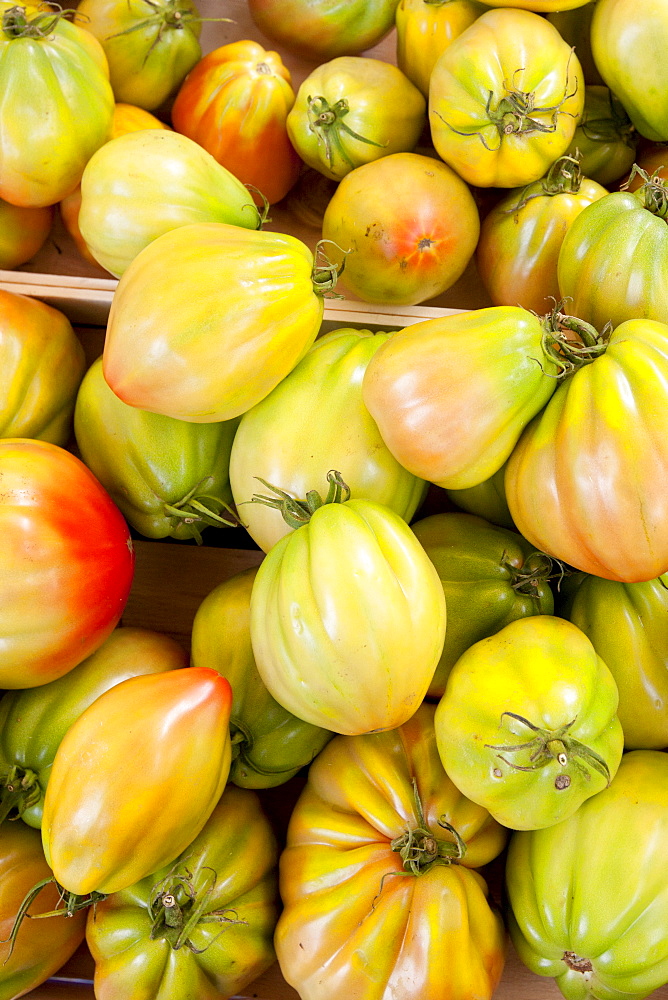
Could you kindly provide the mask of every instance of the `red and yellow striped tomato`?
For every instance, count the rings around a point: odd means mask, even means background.
[[[65,674],[100,646],[116,625],[127,601],[134,570],[134,554],[129,530],[119,510],[86,466],[70,452],[42,440],[0,439],[0,535],[3,539],[0,555],[0,687],[21,689],[44,684]]]
[[[68,442],[72,429],[72,417],[77,393],[86,365],[84,350],[69,321],[63,313],[35,299],[0,289],[0,437],[7,438],[21,437],[39,439],[63,446]]]
[[[57,881],[68,894],[87,895],[93,892],[110,893],[123,890],[177,858],[201,831],[218,802],[227,781],[231,756],[229,722],[232,694],[229,682],[209,668],[184,668],[130,678],[104,692],[74,721],[57,749],[45,797],[42,824],[42,838],[46,857]]]
[[[416,324],[397,333],[378,350],[367,367],[363,384],[363,399],[392,455],[415,475],[449,489],[462,489],[484,482],[503,465],[528,421],[543,407],[554,391],[556,367],[541,348],[544,332],[540,318],[522,308],[501,306],[445,316]]]
[[[314,257],[304,243],[290,235],[250,230],[221,223],[184,225],[153,240],[134,260],[120,280],[111,307],[103,357],[104,376],[113,391],[127,404],[176,418],[201,422],[228,420],[243,413],[265,397],[301,360],[319,331],[324,309],[322,287],[314,276]]]
[[[191,71],[179,90],[172,109],[172,121],[176,130],[194,140],[241,181],[257,189],[256,202],[261,205],[263,195],[271,205],[283,198],[298,179],[301,162],[287,135],[286,120],[295,100],[290,74],[277,53],[266,50],[254,40],[244,40],[219,47],[204,57]]]
[[[251,640],[259,673],[272,696],[292,714],[322,728],[350,735],[382,731],[403,724],[415,711],[426,695],[443,647],[446,613],[443,589],[434,566],[405,521],[387,507],[370,500],[352,499],[342,502],[326,502],[310,515],[310,519],[274,545],[260,566],[251,595]]]
[[[648,581],[668,571],[668,497],[665,486],[668,469],[668,324],[638,319],[622,323],[610,334],[604,354],[599,353],[605,342],[592,346],[600,355],[565,379],[544,410],[528,425],[508,462],[505,479],[506,498],[518,531],[538,548],[589,574],[623,582]]]
[[[468,182],[480,187],[515,187],[537,181],[568,148],[584,106],[584,81],[578,58],[547,19],[524,9],[490,10],[475,21],[440,56],[432,72],[429,93],[429,117],[433,142],[438,154]]]
[[[442,768],[435,745],[432,706],[424,705],[400,728],[382,734],[335,738],[311,765],[307,785],[291,816],[287,846],[280,860],[280,885],[284,908],[277,927],[275,945],[283,975],[304,1000],[335,1000],[343,996],[379,1000],[392,996],[407,1000],[489,1000],[499,980],[505,958],[505,937],[502,920],[488,905],[486,884],[474,868],[490,861],[501,851],[507,833],[482,809],[461,796]]]
[[[71,192],[78,184],[87,160],[110,136],[114,99],[108,76],[107,62],[101,45],[92,34],[57,13],[34,6],[17,6],[9,0],[0,0],[0,92],[3,98],[0,113],[0,197],[18,206],[40,207],[54,204]]]

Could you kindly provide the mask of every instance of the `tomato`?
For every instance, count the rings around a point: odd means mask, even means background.
[[[90,160],[82,176],[79,227],[86,244],[97,261],[114,275],[121,276],[140,251],[159,236],[180,226],[198,223],[223,223],[254,230],[260,227],[260,216],[251,196],[242,183],[195,142],[174,132],[160,129],[129,132],[105,144]]]
[[[511,621],[533,615],[551,615],[554,609],[554,602],[548,581],[552,572],[551,560],[539,553],[517,533],[493,525],[480,518],[464,513],[439,513],[416,522],[413,531],[437,569],[444,590],[448,619],[444,648],[428,692],[430,696],[439,697],[443,694],[448,676],[455,662],[474,643],[497,632]]]
[[[64,446],[70,438],[75,397],[86,365],[83,348],[69,321],[63,313],[35,299],[0,289],[0,437],[37,438]]]
[[[199,42],[200,20],[196,5],[190,0],[82,0],[78,5],[79,16],[85,17],[86,28],[102,43],[109,65],[110,79],[116,101],[132,104],[147,110],[155,110],[175,92],[186,75],[202,56]]]
[[[356,167],[393,153],[409,151],[416,145],[424,127],[426,103],[422,94],[396,66],[377,59],[353,56],[342,56],[316,67],[299,87],[294,105],[286,118],[290,140],[304,162],[333,180],[339,180]]]
[[[608,338],[594,338],[595,331],[580,324],[591,345],[590,362],[573,374],[559,387],[543,412],[526,428],[508,462],[505,479],[506,498],[518,530],[536,547],[582,571],[609,579],[632,583],[652,579],[668,571],[668,500],[664,486],[663,470],[668,468],[668,325],[638,318],[617,326]],[[572,340],[577,326],[566,320],[565,337]]]
[[[668,85],[668,70],[663,52],[668,41],[668,13],[662,0],[650,0],[639,9],[633,0],[597,0],[591,24],[591,48],[596,65],[604,82],[621,102],[639,133],[652,141],[668,141],[668,116],[663,95]]]
[[[13,269],[28,261],[38,252],[45,242],[50,232],[53,219],[53,209],[49,206],[35,208],[16,206],[0,199],[0,269]]]
[[[432,72],[429,95],[429,117],[433,142],[438,154],[468,182],[477,186],[515,187],[537,181],[569,146],[584,106],[584,80],[577,56],[548,21],[529,10],[503,9],[485,12],[442,53]]]
[[[4,688],[26,688],[48,683],[68,672],[101,645],[118,622],[128,597],[134,569],[134,553],[126,522],[103,488],[80,460],[57,445],[31,439],[1,439],[0,444],[0,532],[4,541],[0,553],[0,686]]]
[[[130,132],[146,129],[169,129],[170,127],[148,112],[136,106],[123,103],[115,103],[110,140]],[[84,258],[94,265],[101,266],[91,253],[80,231],[78,221],[81,204],[81,186],[79,185],[67,196],[61,200],[59,207],[61,217],[66,229],[74,241],[79,252]]]
[[[665,887],[668,879],[668,816],[665,805],[668,794],[668,756],[659,752],[637,750],[625,755],[611,786],[588,800],[567,821],[549,829],[514,835],[511,840],[506,875],[510,905],[510,930],[517,952],[524,963],[537,975],[554,977],[563,995],[570,1000],[593,998],[640,1000],[668,981],[668,940],[658,929],[664,927],[668,916]]]
[[[249,0],[248,6],[252,19],[260,30],[270,38],[283,44],[289,51],[316,62],[322,62],[337,56],[354,54],[373,46],[385,36],[393,26],[398,0],[310,0]]]
[[[578,125],[569,150],[574,155],[578,150],[582,157],[580,164],[582,172],[585,176],[605,186],[610,186],[630,170],[635,158],[638,139],[636,130],[618,99],[605,87],[592,85],[585,88],[585,106],[582,119]]]
[[[428,97],[430,76],[437,59],[450,43],[487,10],[487,6],[472,0],[400,0],[396,13],[397,65],[424,95]]]
[[[353,294],[365,301],[402,305],[420,303],[449,289],[463,273],[474,253],[480,229],[478,209],[469,188],[450,167],[433,158],[408,152],[392,154],[357,168],[345,176],[334,193],[325,211],[322,227],[323,237],[347,252],[341,281]]]
[[[6,692],[0,700],[0,815],[4,818],[14,810],[29,826],[39,828],[42,820],[44,795],[57,749],[69,727],[94,700],[111,687],[132,676],[169,670],[187,666],[187,654],[169,637],[145,629],[126,627],[115,629],[104,643],[81,663],[59,679],[35,688]]]
[[[58,746],[44,800],[42,836],[45,853],[56,879],[66,892],[79,895],[118,892],[173,861],[199,834],[216,805],[227,780],[230,764],[229,718],[232,696],[228,681],[208,668],[186,668],[132,677],[106,690],[72,723]]]
[[[617,326],[626,320],[649,319],[668,323],[668,307],[666,271],[668,267],[668,231],[664,217],[668,187],[658,178],[645,177],[643,185],[636,192],[620,191],[611,193],[583,211],[570,228],[563,242],[558,261],[558,279],[561,296],[569,299],[569,311],[601,330],[607,322]]]
[[[458,659],[450,674],[445,692],[436,710],[435,725],[438,749],[445,769],[462,793],[487,809],[502,824],[513,829],[538,829],[563,822],[588,798],[607,786],[617,771],[622,754],[623,734],[616,712],[618,701],[617,686],[607,666],[598,656],[587,636],[571,623],[555,616],[540,615],[515,620],[493,635],[474,644]]]
[[[176,860],[125,890],[107,896],[89,915],[85,936],[95,962],[94,990],[97,1000],[152,1000],[159,996],[169,996],[171,1000],[219,1000],[239,992],[274,962],[272,938],[277,916],[276,866],[277,854],[275,839],[255,793],[228,786],[201,833]]]
[[[103,373],[112,390],[127,404],[187,421],[210,422],[233,419],[261,400],[296,366],[313,342],[319,330],[324,309],[323,296],[328,286],[322,284],[310,250],[297,238],[277,233],[256,232],[220,223],[182,226],[163,235],[141,251],[121,278],[112,303],[103,356]]]
[[[237,523],[227,508],[232,499],[229,481],[229,456],[238,421],[234,420],[204,424],[196,424],[141,410],[122,402],[109,388],[103,377],[101,357],[88,370],[77,395],[74,428],[80,456],[109,493],[132,527],[145,537],[154,538],[201,539],[201,532],[209,525],[221,527]]]
[[[418,323],[397,333],[377,351],[367,368],[363,384],[363,398],[389,450],[402,465],[412,473],[448,489],[462,489],[485,481],[505,462],[526,423],[545,405],[555,389],[556,364],[542,351],[543,329],[540,319],[521,307],[496,307],[448,315]]]
[[[41,984],[65,964],[84,938],[85,915],[77,912],[68,921],[57,917],[23,921],[9,958],[11,946],[8,942],[16,916],[25,896],[37,882],[50,877],[50,871],[44,857],[39,834],[20,823],[2,823],[0,827],[0,997],[9,1000],[22,996]],[[54,886],[48,886],[39,900],[29,907],[28,916],[53,910],[58,902],[58,889]]]
[[[0,92],[3,98],[0,113],[0,197],[14,205],[32,207],[49,206],[63,198],[78,184],[87,160],[108,138],[113,112],[113,94],[109,83],[106,59],[99,43],[90,33],[65,19],[62,14],[32,6],[16,6],[9,0],[0,0]]]
[[[569,601],[566,614],[588,637],[615,677],[619,692],[618,714],[624,731],[625,745],[627,749],[662,749],[668,746],[668,650],[665,639],[668,616],[668,580],[665,576],[645,582],[626,584],[586,575]]]
[[[492,523],[513,530],[515,526],[510,514],[505,496],[504,480],[505,476],[505,462],[496,473],[476,486],[463,489],[446,491],[448,497],[457,507],[466,512],[479,516]]]
[[[499,854],[506,834],[484,811],[461,796],[443,770],[435,747],[432,706],[424,705],[401,728],[381,734],[334,738],[310,767],[308,783],[293,812],[288,831],[288,843],[280,862],[280,885],[284,908],[278,923],[275,942],[282,974],[304,1000],[332,1000],[341,996],[379,1000],[392,996],[408,1000],[489,1000],[502,973],[505,951],[503,923],[486,901],[487,885],[474,869]]]
[[[251,637],[257,668],[268,690],[284,708],[306,721],[338,733],[357,734],[391,729],[405,722],[415,711],[426,694],[441,653],[445,631],[445,600],[438,574],[416,538],[401,517],[380,503],[363,499],[344,500],[345,494],[331,489],[326,502],[309,513],[319,497],[312,492],[308,504],[285,504],[306,522],[276,543],[260,566],[251,595]],[[337,473],[329,473],[330,484],[337,484]]]
[[[279,511],[263,504],[247,502],[261,489],[261,480],[278,484],[293,496],[304,497],[314,483],[323,482],[331,467],[339,469],[353,496],[377,501],[390,507],[406,521],[410,520],[424,496],[426,484],[409,473],[390,454],[362,400],[361,384],[368,362],[392,334],[342,328],[321,336],[295,369],[263,400],[243,415],[235,437],[230,460],[230,480],[235,501],[245,526],[253,539],[265,552],[291,530]]]
[[[192,70],[180,88],[172,109],[172,121],[176,130],[197,142],[242,182],[259,190],[256,200],[261,205],[262,195],[271,204],[283,198],[298,179],[301,161],[287,136],[286,119],[295,99],[290,74],[277,53],[268,51],[251,39],[219,47],[204,57]]]
[[[268,788],[283,784],[316,756],[332,736],[331,732],[304,722],[282,708],[269,693],[263,683],[254,661],[250,633],[250,597],[257,570],[252,568],[221,583],[203,601],[198,608],[192,626],[192,662],[194,666],[208,666],[216,670],[230,682],[234,696],[230,724],[232,747],[231,781],[244,788]]]
[[[643,173],[664,181],[668,181],[668,149],[665,143],[648,143],[639,144],[636,160],[637,169],[632,171],[633,175],[625,179],[624,184],[620,184],[621,190],[635,191],[642,187],[646,181]]]
[[[523,308],[545,314],[559,297],[557,266],[560,248],[571,224],[587,206],[607,195],[606,188],[584,176],[577,159],[570,156],[562,156],[552,165],[544,178],[524,187],[512,190],[493,207],[483,221],[476,254],[478,270],[490,298],[495,305],[520,304]]]

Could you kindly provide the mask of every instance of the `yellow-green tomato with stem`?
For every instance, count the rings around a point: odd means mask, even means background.
[[[306,522],[275,544],[259,568],[251,596],[251,637],[256,664],[266,686],[279,703],[299,718],[335,732],[350,735],[383,731],[403,724],[416,710],[426,694],[442,650],[446,618],[444,591],[434,566],[404,520],[384,505],[366,499],[341,499],[346,495],[335,472],[329,478],[333,487],[325,501],[310,490],[305,503],[284,500],[294,524],[301,515]]]
[[[502,825],[519,830],[539,829],[557,824],[575,812],[586,799],[607,787],[617,771],[623,750],[623,731],[617,715],[618,691],[614,678],[585,634],[570,622],[547,614],[516,620],[492,636],[475,643],[455,663],[435,716],[438,749],[447,773],[464,795],[487,808]]]
[[[230,461],[230,481],[235,502],[245,526],[255,541],[265,552],[291,530],[279,511],[263,504],[249,502],[261,486],[259,479],[278,484],[293,496],[304,496],[313,483],[323,482],[330,468],[338,468],[355,497],[374,500],[390,507],[408,522],[424,496],[426,484],[402,467],[385,446],[375,423],[362,400],[361,384],[367,365],[381,345],[392,337],[390,333],[342,328],[321,336],[295,369],[263,400],[243,415],[234,439]]]

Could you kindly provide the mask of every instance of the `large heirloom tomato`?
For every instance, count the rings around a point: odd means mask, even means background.
[[[145,411],[126,404],[112,392],[103,377],[101,359],[97,359],[87,371],[77,396],[74,421],[74,429],[80,456],[109,493],[133,528],[146,537],[154,538],[201,539],[201,531],[209,525],[221,527],[237,523],[227,508],[232,499],[229,481],[229,456],[237,425],[237,420],[199,424]]]
[[[581,803],[607,786],[619,766],[623,747],[623,732],[616,714],[618,693],[613,676],[588,639],[574,624],[560,618],[545,615],[518,619],[494,635],[475,643],[453,666],[444,695],[437,708],[435,722],[438,749],[446,771],[463,794],[487,808],[498,821],[513,829],[537,829],[557,824],[577,810]]]
[[[488,905],[486,884],[474,868],[492,860],[502,849],[506,833],[480,808],[460,795],[442,768],[435,748],[432,706],[425,705],[401,728],[382,734],[334,738],[311,766],[307,785],[291,816],[287,847],[280,860],[280,885],[284,908],[277,927],[276,948],[283,975],[304,1000],[337,1000],[341,998],[427,1000],[489,1000],[499,980],[504,965],[505,945],[502,920]]]
[[[324,311],[323,295],[327,286],[321,283],[309,248],[290,235],[248,230],[220,223],[182,226],[157,238],[137,256],[120,280],[111,306],[103,357],[104,376],[113,391],[127,404],[193,422],[213,422],[235,418],[261,400],[297,365],[317,336]]]
[[[50,232],[53,219],[53,210],[51,206],[31,207],[15,206],[0,198],[0,269],[13,269],[26,262],[42,247]]]
[[[585,88],[580,64],[574,52],[547,20],[523,9],[491,10],[477,19],[440,56],[432,72],[429,95],[429,113],[433,143],[440,156],[468,182],[480,186],[515,187],[538,180],[569,145],[583,109]]]
[[[220,1000],[237,994],[274,962],[273,936],[278,906],[276,876],[277,849],[272,830],[255,793],[228,786],[202,831],[176,860],[135,884],[104,899],[89,915],[85,936],[95,962],[94,988],[96,1000],[155,1000],[159,997],[180,1000]]]
[[[25,690],[6,692],[0,700],[0,818],[20,816],[29,826],[40,828],[42,819],[44,795],[58,747],[68,729],[89,705],[104,692],[129,677],[150,673],[156,673],[187,666],[187,655],[173,639],[148,630],[128,627],[115,629],[104,643],[89,657],[62,677],[47,684]]]
[[[668,938],[663,931],[668,920],[668,809],[668,754],[639,749],[625,755],[611,786],[585,802],[568,820],[550,829],[516,834],[511,839],[506,874],[510,907],[510,931],[516,949],[523,962],[537,975],[553,977],[566,1000],[643,1000],[668,981]]]
[[[79,459],[56,445],[31,439],[0,439],[0,587],[0,686],[4,688],[27,688],[53,681],[81,662],[103,642],[117,624],[126,603],[134,572],[134,554],[128,528],[121,514],[97,480]]]
[[[660,178],[644,175],[644,182],[637,190],[612,192],[586,208],[572,224],[563,242],[558,261],[558,282],[561,296],[568,299],[570,312],[600,329],[607,323],[618,324],[643,317],[668,324],[668,228],[665,217],[668,207],[668,186]]]
[[[72,426],[72,417],[77,391],[85,369],[84,350],[69,321],[64,314],[35,299],[0,289],[0,437],[36,438],[64,446],[70,437]]]
[[[250,632],[250,598],[257,570],[252,568],[223,582],[208,595],[197,609],[192,628],[192,662],[194,666],[207,666],[216,670],[229,681],[233,692],[230,726],[232,749],[231,781],[244,788],[267,788],[283,784],[313,759],[332,736],[331,732],[307,723],[288,712],[269,694],[258,672],[253,655]]]
[[[242,183],[196,142],[171,130],[149,129],[130,132],[108,142],[91,158],[84,171],[81,183],[81,204],[78,221],[81,234],[94,258],[115,276],[120,276],[142,249],[162,234],[183,225],[199,223],[223,223],[254,230],[260,227],[260,216],[251,196]]]
[[[294,105],[287,118],[288,135],[303,161],[331,179],[339,180],[356,167],[393,153],[412,150],[419,140],[425,121],[426,102],[422,94],[396,66],[377,59],[351,56],[343,56],[317,67],[301,84]]]
[[[353,496],[377,501],[391,508],[409,522],[424,496],[426,484],[403,468],[386,448],[375,423],[362,401],[361,383],[369,361],[391,334],[343,328],[320,337],[295,369],[264,399],[243,416],[234,439],[230,461],[230,482],[239,513],[250,535],[265,552],[291,530],[279,511],[259,503],[248,503],[260,486],[258,479],[277,484],[294,496],[302,497],[314,483],[323,482],[330,468],[339,469]]]
[[[400,0],[396,13],[397,65],[427,98],[431,73],[438,58],[451,42],[487,10],[487,6],[474,0]]]
[[[654,141],[668,141],[668,114],[664,97],[668,84],[668,66],[663,54],[668,43],[668,11],[662,0],[649,0],[638,7],[634,0],[600,0],[595,4],[591,27],[591,44],[594,60],[604,82],[620,100],[641,135]]]
[[[277,53],[268,51],[252,40],[244,40],[220,47],[206,55],[192,70],[179,90],[172,109],[172,122],[177,131],[194,140],[241,181],[257,189],[261,195],[255,197],[259,204],[262,196],[271,204],[283,198],[298,178],[301,161],[288,138],[286,120],[295,100],[290,74]]]
[[[407,152],[393,154],[356,168],[343,178],[326,208],[322,224],[323,237],[346,252],[341,283],[363,301],[404,305],[422,302],[448,290],[462,274],[474,253],[480,230],[478,210],[470,189],[449,166],[431,157]]]
[[[260,566],[251,595],[251,636],[256,665],[269,691],[285,708],[306,721],[338,733],[353,735],[394,728],[412,716],[426,694],[443,647],[446,613],[443,590],[435,568],[406,523],[388,507],[366,499],[342,500],[341,479],[335,471],[328,475],[333,488],[324,503],[314,490],[307,493],[307,502],[292,501],[286,494],[285,509],[297,529],[277,542]]]
[[[607,341],[586,325],[565,317],[565,351],[569,338],[581,355],[585,347],[578,347],[578,329],[591,350],[589,362],[565,379],[544,410],[526,428],[508,462],[505,477],[506,498],[518,531],[538,548],[582,571],[609,579],[632,583],[652,579],[668,571],[668,497],[665,486],[668,469],[668,325],[650,320],[629,320],[615,328]]]
[[[307,59],[322,62],[337,56],[354,54],[373,46],[392,29],[398,0],[306,0],[249,0],[249,10],[255,23],[268,37],[284,44],[287,49]]]
[[[504,464],[527,422],[542,409],[554,391],[557,366],[543,349],[545,332],[539,317],[519,307],[493,307],[426,320],[394,334],[371,359],[363,380],[363,398],[389,450],[401,464],[413,474],[449,489],[461,489],[479,484],[494,474]]]
[[[550,559],[539,553],[517,533],[490,524],[481,518],[464,513],[442,513],[430,516],[413,524],[413,531],[437,569],[445,594],[448,619],[444,648],[429,690],[429,695],[439,697],[443,694],[449,673],[457,659],[474,643],[497,632],[511,621],[532,615],[553,613],[554,603],[548,581],[552,568]]]
[[[0,999],[11,1000],[24,995],[45,981],[68,961],[84,937],[85,915],[77,912],[68,920],[58,916],[36,920],[27,919],[22,922],[11,952],[10,935],[17,915],[25,897],[35,884],[49,878],[51,873],[44,857],[39,833],[19,823],[1,823],[0,828]],[[55,909],[59,901],[57,886],[50,885],[28,909],[28,918]]]
[[[176,89],[201,56],[199,13],[192,0],[80,0],[78,10],[86,27],[102,44],[108,61],[110,78],[116,100],[151,110],[158,108]]]
[[[626,584],[586,575],[568,603],[566,616],[586,634],[613,674],[619,690],[618,714],[624,731],[625,745],[627,749],[662,749],[668,747],[668,577],[664,576],[646,582]]]
[[[54,204],[71,192],[78,184],[87,160],[109,137],[113,113],[114,99],[108,76],[107,62],[100,44],[89,32],[66,20],[60,12],[33,6],[17,6],[9,0],[0,0],[0,93],[3,97],[0,112],[0,197],[16,205],[39,207]]]
[[[232,693],[228,682],[213,670],[202,668],[186,668],[131,677],[101,694],[70,726],[56,752],[44,802],[42,836],[45,853],[55,877],[67,894],[114,893],[126,888],[175,859],[201,831],[216,805],[228,778],[231,757],[229,723]]]
[[[606,188],[584,176],[576,159],[565,155],[553,164],[544,178],[522,188],[514,189],[498,202],[484,218],[476,252],[478,271],[494,305],[518,305],[541,314],[547,312],[559,297],[557,266],[561,246],[571,224],[587,206],[607,195]]]

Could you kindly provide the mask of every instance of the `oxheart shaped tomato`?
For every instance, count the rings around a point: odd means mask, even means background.
[[[0,439],[0,531],[3,541],[0,550],[0,685],[5,688],[26,688],[46,683],[68,672],[96,649],[116,626],[124,608],[134,573],[134,553],[127,524],[116,506],[95,477],[78,458],[58,446],[31,438]]]

